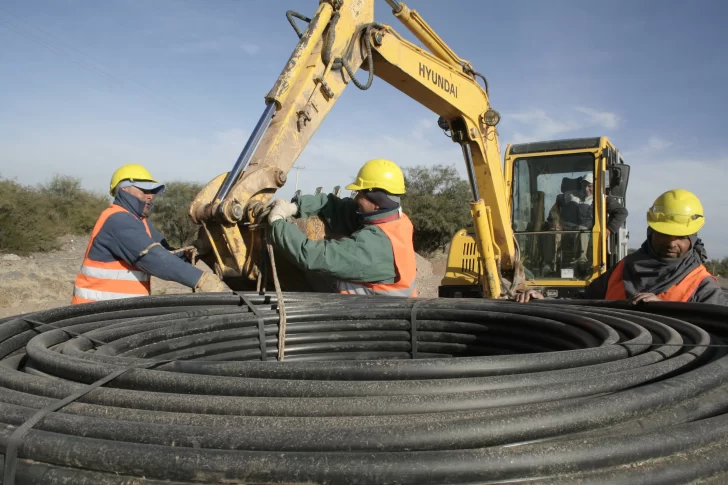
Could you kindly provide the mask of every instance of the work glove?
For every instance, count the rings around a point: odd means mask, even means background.
[[[205,270],[195,286],[193,290],[196,292],[222,292],[231,291],[224,282],[220,280],[218,276],[214,273]]]
[[[271,204],[271,208],[272,207],[268,216],[268,223],[271,224],[277,220],[282,219],[284,220],[290,217],[295,216],[298,211],[298,207],[297,204],[281,199],[277,199]]]
[[[190,264],[195,265],[196,263],[198,253],[197,249],[193,246],[184,249],[184,256],[185,258]]]

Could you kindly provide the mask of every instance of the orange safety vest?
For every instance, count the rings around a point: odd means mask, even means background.
[[[708,277],[716,278],[708,272],[704,265],[700,265],[689,273],[678,283],[674,285],[666,291],[656,295],[662,300],[666,301],[681,302],[685,302],[689,301],[704,279]],[[623,279],[624,263],[624,259],[616,266],[609,279],[605,300],[626,300],[627,298]]]
[[[339,293],[346,294],[383,295],[390,296],[417,297],[416,278],[416,259],[413,244],[413,226],[409,218],[404,213],[400,213],[399,217],[393,220],[381,221],[378,225],[392,243],[396,275],[394,283],[357,283],[346,281],[338,282]]]
[[[96,237],[110,216],[120,212],[130,212],[117,205],[112,205],[103,211],[96,223],[91,235],[82,265],[75,281],[72,304],[87,303],[98,301],[151,295],[150,275],[122,261],[106,262],[98,262],[89,258],[89,252]],[[151,233],[146,219],[142,219],[147,233],[151,238]]]

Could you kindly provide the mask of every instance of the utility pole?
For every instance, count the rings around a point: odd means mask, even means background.
[[[299,179],[299,172],[301,169],[305,169],[305,167],[293,167],[296,171],[296,179],[295,190],[298,191]]]

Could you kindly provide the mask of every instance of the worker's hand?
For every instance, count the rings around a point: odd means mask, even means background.
[[[184,256],[187,261],[191,263],[189,264],[196,265],[197,250],[195,247],[191,247],[184,250]]]
[[[662,301],[658,296],[653,293],[641,292],[643,293],[637,293],[631,297],[627,302],[631,305],[635,305],[646,302],[657,302]]]
[[[207,271],[205,271],[200,278],[194,289],[195,292],[222,292],[231,291],[224,282],[220,280],[218,276],[214,273]]]
[[[277,220],[282,219],[284,220],[290,217],[293,217],[298,212],[298,208],[297,204],[281,199],[276,199],[273,203],[268,218],[268,223],[271,224]]]
[[[516,301],[520,303],[526,303],[533,299],[543,299],[545,295],[536,290],[528,290],[524,292],[518,292],[516,295]]]

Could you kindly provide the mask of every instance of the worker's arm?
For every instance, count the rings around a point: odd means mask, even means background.
[[[317,215],[323,218],[328,226],[334,233],[347,234],[353,234],[361,225],[358,219],[356,202],[351,198],[339,198],[332,194],[325,194],[321,193],[316,195],[307,195],[301,196],[298,202],[299,211],[298,214],[302,217],[309,217]]]
[[[276,220],[271,227],[271,239],[275,247],[280,250],[293,262],[302,269],[309,271],[317,271],[330,275],[337,279],[356,282],[392,282],[396,277],[393,252],[391,242],[380,228],[373,226],[366,226],[349,237],[337,240],[310,240],[294,225],[283,220]]]
[[[203,273],[201,270],[187,263],[171,253],[146,233],[144,225],[140,220],[128,213],[117,213],[110,216],[95,239],[115,257],[152,275],[164,280],[177,282],[191,288],[195,287]]]
[[[617,233],[622,225],[626,220],[628,216],[628,210],[614,198],[608,196],[606,199],[607,223],[607,229],[612,233]]]
[[[171,252],[178,249],[171,246],[168,242],[165,236],[162,235],[156,228],[148,218],[147,223],[150,230],[151,236],[154,241],[159,243],[164,248]],[[177,253],[173,253],[174,256],[179,258],[189,263],[190,262],[187,255],[183,250]]]
[[[719,283],[713,277],[706,277],[701,283],[689,301],[699,303],[706,303],[720,305],[728,305],[728,298],[727,300],[724,293]]]

